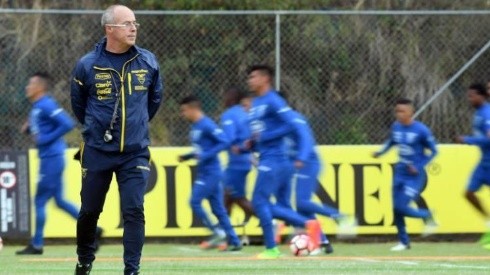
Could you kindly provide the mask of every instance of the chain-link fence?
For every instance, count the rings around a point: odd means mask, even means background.
[[[274,66],[279,66],[280,87],[288,93],[292,104],[309,118],[320,144],[365,144],[382,142],[393,120],[393,103],[400,95],[412,98],[420,106],[481,48],[490,38],[490,16],[484,12],[415,12],[410,13],[366,12],[318,12],[309,14],[297,12],[268,13],[264,12],[233,13],[221,12],[182,13],[172,12],[138,12],[137,19],[142,24],[138,32],[138,44],[154,52],[158,56],[165,81],[165,101],[151,125],[153,145],[186,145],[188,126],[178,115],[178,100],[189,93],[197,94],[204,102],[205,111],[216,119],[223,110],[222,93],[230,86],[245,86],[245,71],[248,65],[255,63],[267,63]],[[26,118],[30,106],[24,95],[24,88],[29,75],[36,71],[47,71],[55,77],[54,95],[66,109],[70,111],[69,92],[70,73],[76,61],[104,36],[99,21],[102,12],[78,11],[49,11],[25,13],[2,10],[0,14],[0,110],[0,149],[18,149],[32,146],[29,138],[20,134],[18,128]],[[486,81],[490,71],[486,65],[490,53],[485,53],[418,117],[430,126],[440,142],[451,142],[453,135],[470,131],[471,111],[466,102],[465,87],[475,80]],[[71,147],[80,143],[80,131],[74,131],[67,136]]]

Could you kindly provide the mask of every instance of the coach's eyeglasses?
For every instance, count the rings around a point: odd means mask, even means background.
[[[133,22],[128,21],[118,24],[105,24],[106,26],[115,27],[125,28],[129,28],[133,26],[136,28],[139,28],[141,24],[135,21]]]

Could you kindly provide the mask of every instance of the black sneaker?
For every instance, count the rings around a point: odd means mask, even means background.
[[[329,254],[333,253],[333,248],[331,244],[329,243],[322,243],[321,246],[322,250],[327,254]]]
[[[92,264],[85,264],[77,263],[75,271],[75,275],[86,275],[90,274],[92,268]]]
[[[96,229],[95,242],[95,252],[97,252],[98,251],[100,247],[101,239],[103,233],[103,229],[101,227],[97,227]]]
[[[31,244],[30,243],[27,247],[22,250],[16,251],[16,255],[42,255],[43,253],[43,249],[41,248],[36,248]]]

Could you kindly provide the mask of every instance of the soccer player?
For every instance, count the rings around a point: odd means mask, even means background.
[[[214,233],[210,240],[201,244],[201,248],[208,249],[217,247],[221,250],[237,251],[242,248],[240,241],[230,223],[230,221],[225,209],[223,200],[222,173],[218,154],[229,146],[229,142],[223,131],[217,126],[215,122],[203,113],[200,102],[195,96],[189,96],[180,101],[180,108],[182,116],[193,124],[190,137],[194,150],[186,155],[179,156],[179,161],[185,161],[193,158],[197,160],[197,177],[193,186],[190,204],[193,211],[202,221],[206,227]],[[213,225],[202,206],[203,199],[208,199],[212,211],[218,220],[219,226]]]
[[[288,123],[304,140],[303,134],[294,121],[294,116],[289,107],[272,87],[273,69],[266,65],[253,65],[248,70],[248,85],[250,90],[254,92],[256,96],[253,100],[249,116],[255,150],[259,153],[258,174],[252,198],[253,209],[260,222],[263,232],[266,250],[259,254],[257,258],[266,259],[272,259],[280,257],[280,252],[275,243],[272,221],[272,217],[287,221],[292,226],[306,227],[315,247],[319,247],[320,239],[320,227],[318,221],[309,219],[300,215],[289,207],[285,207],[271,202],[271,196],[275,195],[280,186],[282,175],[289,173],[289,162],[285,154],[283,139],[285,135],[274,136],[270,134],[274,129]],[[300,153],[295,161],[295,167],[300,168],[304,165],[305,157]]]
[[[230,88],[225,93],[224,97],[225,105],[227,108],[221,117],[221,127],[227,136],[230,143],[228,150],[228,165],[224,174],[225,204],[228,214],[231,214],[232,205],[236,204],[244,211],[245,215],[243,225],[247,224],[253,212],[252,207],[249,201],[246,197],[246,179],[251,167],[251,152],[242,152],[238,153],[246,140],[250,139],[250,130],[248,126],[248,115],[241,103],[246,96],[241,91],[236,88]],[[233,147],[238,148],[233,152]]]
[[[406,229],[404,217],[411,217],[424,219],[426,226],[425,232],[430,232],[435,225],[430,211],[426,209],[418,209],[410,207],[410,203],[418,198],[424,186],[426,178],[425,167],[437,154],[436,144],[433,136],[429,128],[422,123],[413,119],[414,108],[411,100],[403,98],[396,101],[395,111],[396,121],[392,126],[390,137],[383,147],[378,151],[373,153],[373,157],[377,158],[384,154],[393,146],[398,145],[399,149],[399,160],[395,167],[394,172],[392,191],[394,211],[394,220],[398,231],[398,235],[400,243],[390,249],[393,251],[401,251],[410,249],[410,241]],[[430,155],[425,153],[426,149],[430,150]]]
[[[36,254],[43,254],[43,233],[46,220],[46,204],[52,198],[54,198],[57,206],[75,219],[78,217],[78,208],[64,199],[63,194],[63,182],[62,178],[65,165],[64,154],[66,146],[63,136],[75,127],[75,123],[69,116],[56,102],[48,93],[51,86],[51,77],[45,73],[39,72],[32,75],[26,87],[26,96],[32,104],[32,109],[27,123],[22,130],[31,134],[38,150],[38,154],[40,161],[39,179],[35,199],[36,220],[35,233],[31,243],[24,249],[16,252],[17,255]]]
[[[490,249],[490,212],[486,211],[475,193],[484,185],[490,185],[490,104],[487,102],[489,95],[483,84],[472,84],[469,88],[467,93],[468,101],[475,110],[473,122],[473,136],[460,136],[456,138],[456,142],[479,146],[482,156],[480,162],[474,171],[470,181],[466,189],[465,196],[469,202],[486,220],[487,227],[489,231],[481,237],[480,242],[485,248]]]
[[[114,5],[107,8],[101,17],[101,24],[106,36],[96,45],[94,50],[82,57],[75,66],[71,81],[71,98],[72,108],[78,120],[83,126],[83,140],[80,157],[82,171],[81,208],[77,225],[77,247],[78,261],[75,274],[90,274],[95,256],[96,227],[114,173],[117,180],[124,230],[123,237],[125,274],[138,274],[145,233],[144,196],[150,174],[149,129],[149,122],[156,114],[161,102],[163,88],[158,61],[153,53],[136,45],[137,30],[139,25],[132,10],[123,5]]]
[[[306,136],[305,140],[302,145],[300,137],[295,131],[290,131],[285,139],[287,154],[292,163],[298,158],[298,154],[302,153],[307,155],[304,165],[294,172],[294,177],[296,180],[295,190],[296,198],[296,208],[299,214],[314,220],[316,213],[324,216],[330,217],[337,221],[340,225],[339,234],[347,230],[352,231],[351,227],[355,226],[355,222],[349,221],[351,220],[347,215],[340,213],[338,209],[325,205],[316,203],[311,200],[318,187],[318,175],[320,171],[321,165],[319,157],[315,149],[316,143],[314,134],[306,118],[296,110],[292,110],[295,119],[294,121]],[[278,203],[288,203],[291,191],[291,184],[286,182],[281,185],[281,189],[278,199]],[[333,248],[328,239],[322,231],[321,236],[321,247],[325,253],[329,254],[333,252]],[[281,128],[276,129],[277,132],[287,131],[288,126],[286,125]],[[280,92],[279,94],[287,101],[286,93]],[[285,179],[291,182],[292,179]]]

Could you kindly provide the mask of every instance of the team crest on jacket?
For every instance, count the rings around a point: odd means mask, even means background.
[[[142,85],[143,85],[145,81],[146,73],[139,73],[135,74],[137,77],[138,82]]]

